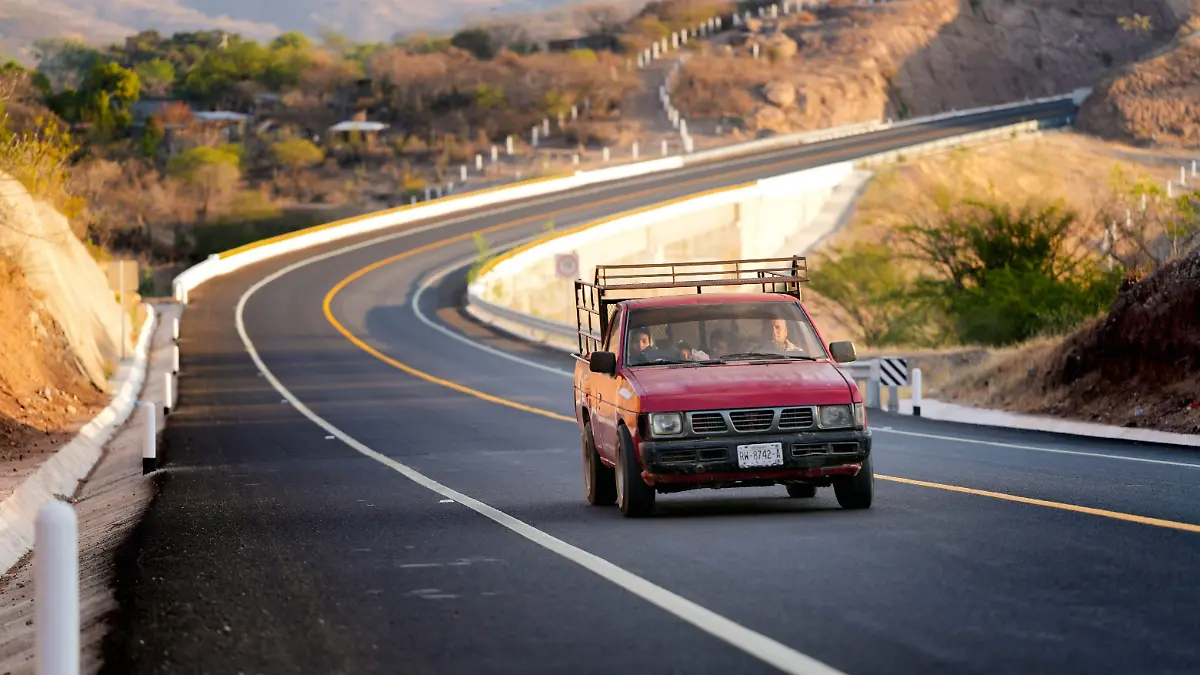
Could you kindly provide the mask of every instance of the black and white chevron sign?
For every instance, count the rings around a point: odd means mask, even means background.
[[[897,357],[882,357],[879,359],[880,381],[883,386],[907,386],[909,377],[908,365],[906,359]]]

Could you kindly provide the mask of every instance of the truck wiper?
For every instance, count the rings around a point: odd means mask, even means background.
[[[816,361],[815,357],[805,355],[765,353],[757,352],[745,352],[725,355],[721,358],[724,360],[737,359],[778,359],[793,360]]]

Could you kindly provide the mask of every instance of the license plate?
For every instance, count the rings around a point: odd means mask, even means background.
[[[780,466],[784,464],[782,443],[759,443],[737,446],[738,460],[740,468],[750,468]]]

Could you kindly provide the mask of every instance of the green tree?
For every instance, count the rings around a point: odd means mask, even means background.
[[[1086,318],[1102,312],[1115,296],[1120,272],[1103,270],[1097,258],[1072,245],[1080,235],[1078,215],[1060,204],[1012,206],[994,201],[973,199],[943,208],[933,221],[911,223],[900,229],[915,257],[930,273],[921,280],[918,292],[929,302],[939,306],[952,318],[957,339],[971,344],[1008,345],[1046,333],[1068,330]]]
[[[197,65],[187,73],[182,83],[184,92],[189,97],[214,105],[248,106],[250,102],[241,92],[239,85],[260,81],[272,63],[272,54],[255,41],[232,40],[228,48],[209,51]]]
[[[474,103],[475,107],[484,111],[497,110],[503,109],[507,107],[507,102],[504,90],[500,84],[481,83],[476,86],[474,94]]]
[[[91,123],[93,137],[103,139],[128,128],[133,120],[129,108],[140,98],[141,86],[138,75],[114,62],[95,61],[76,90],[67,89],[52,96],[47,102],[52,110],[69,121],[79,121]]]
[[[159,146],[165,137],[165,128],[161,118],[157,115],[153,115],[147,121],[141,138],[139,142],[139,147],[143,155],[149,159],[153,159],[157,158]]]
[[[155,96],[164,96],[169,93],[176,80],[176,70],[173,62],[160,58],[156,58],[140,63],[133,68],[145,89],[145,93]]]
[[[913,281],[900,268],[891,245],[880,243],[856,243],[844,249],[832,249],[831,255],[823,256],[814,266],[816,271],[810,283],[815,292],[840,306],[859,327],[863,341],[869,346],[900,345],[923,346],[940,342],[938,319],[931,308],[916,291]]]
[[[288,48],[303,50],[307,50],[311,48],[312,44],[311,40],[301,32],[295,31],[290,31],[281,34],[271,42],[271,49],[276,50]]]
[[[460,31],[453,36],[450,42],[453,46],[473,54],[477,58],[481,60],[490,60],[495,54],[495,50],[490,33],[483,28],[469,28]]]
[[[324,161],[324,152],[308,139],[294,138],[274,143],[271,147],[271,154],[276,164],[288,171],[298,192],[302,190],[301,178],[303,170]]]
[[[200,146],[185,151],[172,158],[168,165],[168,173],[186,182],[200,193],[202,204],[200,218],[204,221],[209,221],[219,200],[227,197],[235,191],[241,175],[241,157],[237,152],[225,147]]]

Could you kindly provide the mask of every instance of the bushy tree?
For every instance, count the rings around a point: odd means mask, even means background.
[[[133,68],[144,88],[144,93],[154,96],[164,96],[169,94],[176,80],[176,70],[172,62],[162,58],[156,58],[140,63]]]
[[[271,147],[271,155],[275,163],[289,173],[298,192],[302,189],[301,179],[303,170],[318,164],[324,160],[324,152],[308,139],[295,138],[276,142]]]
[[[185,151],[172,158],[168,165],[168,173],[184,181],[199,192],[202,204],[200,218],[205,221],[210,220],[219,201],[233,194],[241,177],[241,156],[238,150],[229,146],[217,147],[200,146]]]
[[[894,345],[898,344],[920,346],[935,344],[943,339],[938,330],[941,326],[934,320],[930,306],[916,291],[913,280],[901,268],[890,246],[883,243],[859,242],[842,249],[835,249],[815,262],[811,285],[814,291],[843,308],[859,328],[862,340],[869,346]]]
[[[493,43],[491,34],[486,30],[481,28],[470,28],[459,31],[451,39],[449,44],[472,54],[480,60],[490,60],[495,54],[495,47]]]
[[[1080,222],[1078,214],[1058,204],[1028,204],[1017,207],[995,201],[972,199],[942,209],[933,221],[914,222],[900,229],[913,256],[930,271],[920,281],[918,292],[952,318],[957,340],[968,343],[992,345],[1011,344],[1044,334],[1070,329],[1086,318],[1103,312],[1115,297],[1120,272],[1103,270],[1098,257],[1079,248]]]

